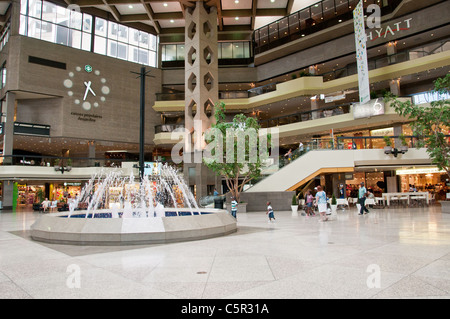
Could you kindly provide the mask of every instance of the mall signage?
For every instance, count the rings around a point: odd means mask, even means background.
[[[353,111],[354,119],[356,119],[369,118],[374,116],[383,115],[385,111],[385,105],[384,100],[383,98],[379,98],[377,99],[371,100],[367,103],[357,103],[353,104]]]
[[[367,38],[365,30],[365,23],[363,3],[361,0],[353,11],[355,38],[356,50],[356,54],[358,74],[359,90],[360,103],[366,103],[370,101],[370,90],[369,73],[367,53]]]
[[[385,39],[389,36],[394,36],[400,32],[403,31],[410,30],[411,28],[411,24],[412,18],[410,18],[402,21],[398,22],[373,30],[370,31],[367,35],[367,39],[371,41],[371,42],[376,40],[379,39]]]

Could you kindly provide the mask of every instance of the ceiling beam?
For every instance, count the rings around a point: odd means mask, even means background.
[[[114,5],[110,5],[107,0],[102,0],[104,4],[105,5],[107,6],[110,12],[116,20],[118,22],[122,21],[121,20],[121,18],[120,14],[117,9]]]
[[[154,18],[154,13],[150,5],[150,4],[144,2],[144,0],[141,0],[141,4],[142,3],[144,7],[146,12],[149,19],[152,23],[153,24],[155,29],[158,34],[161,32],[161,28],[159,24]]]

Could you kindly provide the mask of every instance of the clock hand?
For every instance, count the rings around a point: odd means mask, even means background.
[[[87,82],[84,82],[85,86],[86,86],[86,90],[84,96],[83,101],[86,100],[87,95],[89,91],[95,96],[96,96],[95,92],[92,90],[91,85],[91,81]]]

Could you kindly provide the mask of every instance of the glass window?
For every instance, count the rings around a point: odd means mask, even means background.
[[[117,42],[112,40],[109,40],[108,38],[107,44],[108,42],[107,49],[108,47],[107,54],[107,55],[113,57],[117,57]]]
[[[250,58],[250,44],[251,43],[247,42],[242,43],[244,44],[244,58]]]
[[[222,59],[232,59],[233,57],[233,50],[232,43],[222,43]]]
[[[28,13],[29,16],[32,17],[40,19],[41,18],[42,8],[42,1],[38,0],[29,0]]]
[[[81,48],[82,36],[82,32],[77,30],[72,29],[68,29],[69,31],[69,46],[79,49]]]
[[[183,61],[185,58],[185,54],[184,45],[177,45],[177,55],[176,59],[179,61]]]
[[[243,43],[236,42],[238,43],[233,43],[233,58],[240,59],[240,58],[244,58],[244,47]]]
[[[155,51],[157,50],[157,37],[153,35],[149,34],[150,41],[149,45],[149,49]]]
[[[83,19],[83,14],[79,12],[73,11],[71,11],[70,14],[70,27],[74,29],[81,30]]]
[[[147,50],[139,49],[139,63],[145,64],[148,65],[149,63],[149,51]]]
[[[40,39],[41,27],[41,21],[36,19],[30,18],[29,17],[28,24],[28,36],[31,37],[35,38]]]
[[[82,49],[86,51],[90,51],[91,49],[91,41],[92,35],[88,33],[84,33],[83,31],[82,36],[82,45],[81,49]]]
[[[95,34],[97,35],[106,37],[107,33],[107,21],[103,19],[99,18],[96,18],[95,21]]]
[[[70,25],[70,11],[63,7],[57,6],[56,9],[56,23],[61,25],[68,26]]]
[[[47,2],[43,2],[42,7],[42,20],[48,21],[49,22],[56,23],[57,17],[57,7],[55,4]]]
[[[106,38],[95,36],[94,41],[94,52],[100,54],[106,55]]]
[[[40,39],[51,42],[55,42],[56,36],[55,38],[56,32],[55,34],[56,28],[55,30],[55,25],[51,23],[43,21],[41,21],[41,32]]]
[[[127,58],[127,45],[126,45],[122,43],[118,42],[117,45],[117,58],[123,59],[126,60]]]
[[[67,46],[69,45],[69,29],[65,27],[57,25],[56,26],[56,43]]]
[[[132,62],[139,62],[138,57],[138,48],[134,46],[129,45],[128,48],[128,60]]]
[[[165,61],[175,61],[176,59],[177,54],[176,45],[174,44],[167,44],[169,45],[165,45]]]
[[[136,46],[140,45],[139,44],[139,32],[141,31],[131,28],[129,30],[129,44]]]
[[[140,34],[139,47],[144,48],[148,48],[149,44],[149,34],[144,32],[140,31]]]
[[[19,34],[22,35],[27,35],[27,17],[23,15],[20,16],[20,21]]]
[[[118,40],[122,42],[128,43],[128,27],[122,25],[118,25]]]
[[[24,15],[27,15],[28,4],[28,0],[21,0],[21,8],[20,13]]]
[[[92,27],[92,16],[87,14],[83,14],[83,31],[91,33]]]
[[[148,65],[152,67],[156,67],[157,66],[156,63],[157,62],[156,53],[155,51],[148,51],[149,56],[149,60]]]
[[[111,39],[117,40],[118,32],[118,24],[114,22],[109,21],[108,24],[108,38]]]

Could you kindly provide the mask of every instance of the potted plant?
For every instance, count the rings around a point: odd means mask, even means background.
[[[331,201],[331,206],[332,214],[335,215],[337,214],[337,201],[335,196],[333,193]]]
[[[292,216],[298,216],[298,205],[297,196],[294,194],[292,198],[291,208],[292,210]]]
[[[384,136],[383,138],[385,142],[384,153],[387,154],[391,154],[392,148],[392,144],[391,140],[389,136]]]
[[[400,142],[401,140],[401,145],[400,150],[403,154],[407,152],[408,150],[408,142],[407,144],[406,138],[404,134],[402,134],[399,136]]]

